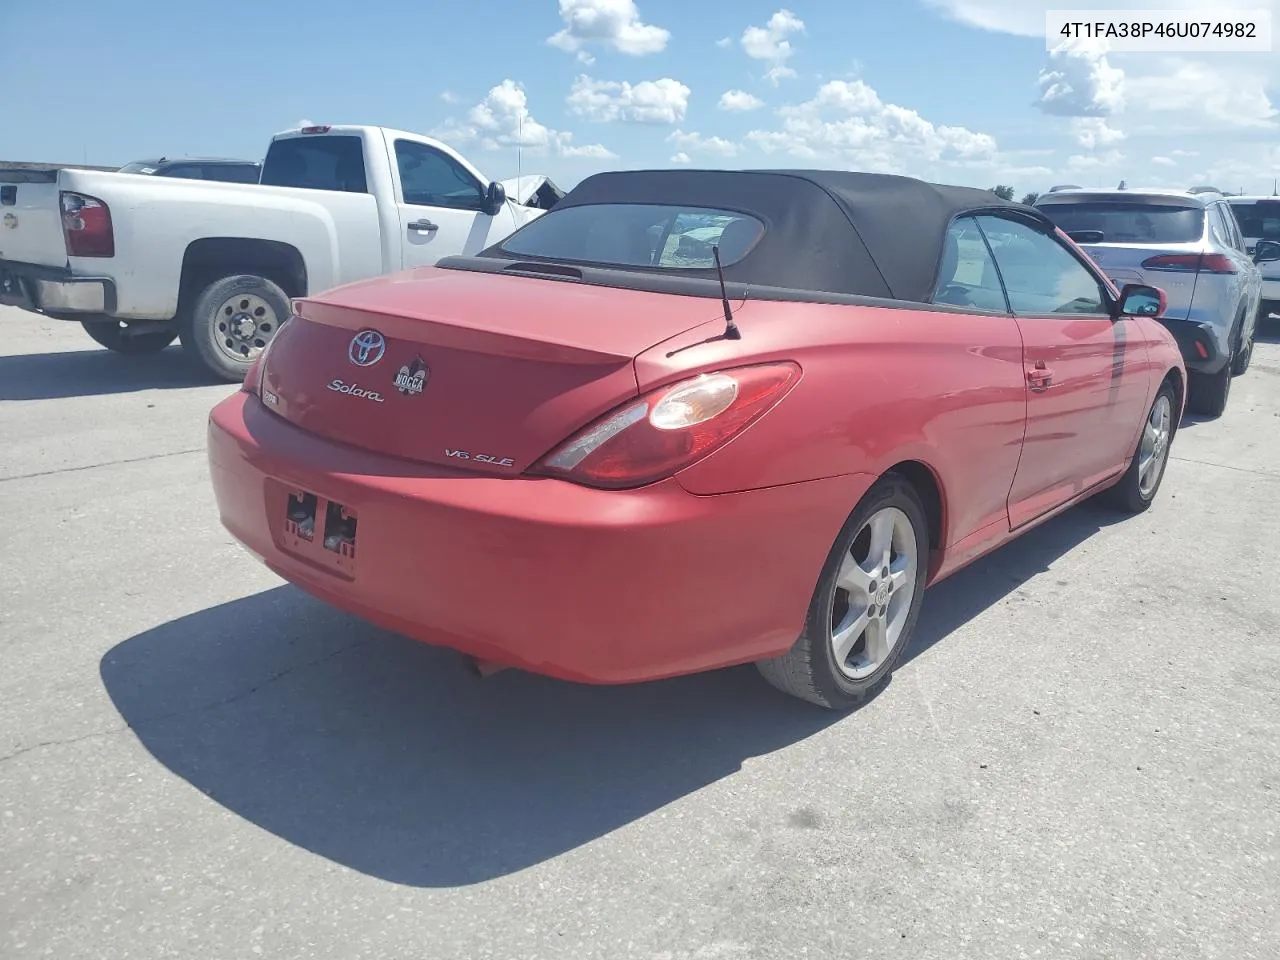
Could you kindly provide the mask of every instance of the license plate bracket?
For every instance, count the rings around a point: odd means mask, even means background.
[[[278,519],[279,545],[287,552],[349,578],[355,575],[357,554],[358,518],[355,512],[344,504],[304,489],[290,488],[280,485],[274,490],[272,511]]]

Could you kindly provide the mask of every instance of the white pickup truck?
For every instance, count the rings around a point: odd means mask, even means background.
[[[119,354],[157,353],[176,339],[207,367],[227,381],[238,381],[291,310],[289,299],[380,274],[431,264],[448,255],[471,254],[497,242],[553,205],[564,194],[543,176],[494,182],[445,144],[423,136],[376,126],[307,126],[274,136],[265,156],[260,183],[249,185],[67,168],[47,170],[0,168],[0,303],[79,322],[96,342]]]

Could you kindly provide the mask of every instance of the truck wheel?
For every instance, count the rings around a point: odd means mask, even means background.
[[[256,275],[241,274],[226,277],[209,284],[199,295],[193,307],[181,318],[179,335],[184,349],[192,352],[206,368],[228,382],[242,382],[250,365],[262,352],[280,324],[291,314],[290,299],[280,287],[270,280]]]
[[[84,330],[95,342],[113,352],[128,356],[146,355],[156,353],[164,349],[172,343],[178,334],[175,329],[157,330],[130,333],[125,326],[112,319],[87,321],[80,321]]]

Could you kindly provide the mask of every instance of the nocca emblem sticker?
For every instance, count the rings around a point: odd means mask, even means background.
[[[400,368],[394,380],[394,386],[403,396],[421,395],[429,374],[429,369],[421,357],[417,355],[413,360]]]

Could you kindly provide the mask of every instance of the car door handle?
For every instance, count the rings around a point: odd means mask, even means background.
[[[437,224],[425,219],[421,219],[407,223],[407,228],[412,231],[434,232],[439,229]]]
[[[1033,368],[1027,370],[1027,379],[1030,389],[1035,392],[1042,392],[1048,389],[1053,381],[1053,373],[1043,361],[1038,361]]]

